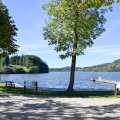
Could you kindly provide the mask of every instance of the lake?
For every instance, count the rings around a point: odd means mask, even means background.
[[[1,80],[4,81],[13,81],[22,85],[24,85],[24,81],[26,81],[27,85],[26,83],[27,86],[32,86],[32,81],[37,81],[38,83],[38,87],[46,89],[52,88],[53,89],[57,89],[55,88],[62,89],[67,89],[69,82],[70,76],[70,72],[49,72],[51,73],[39,74],[1,74]],[[75,80],[74,89],[78,90],[83,89],[113,89],[114,87],[113,85],[109,84],[93,82],[90,82],[89,79],[91,77],[102,77],[103,79],[110,80],[120,81],[120,73],[118,72],[76,72],[75,75]]]

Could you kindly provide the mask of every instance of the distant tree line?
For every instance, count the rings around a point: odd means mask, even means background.
[[[110,63],[108,63],[97,65],[92,66],[88,67],[76,67],[75,69],[76,71],[87,72],[120,72],[120,59],[116,60],[114,62]],[[66,66],[68,67],[56,68],[50,68],[50,72],[65,72],[70,71],[70,66]]]
[[[49,68],[46,62],[45,62],[38,57],[34,55],[24,55],[20,56],[11,56],[9,59],[9,56],[4,57],[6,58],[1,58],[0,63],[0,67],[1,65],[0,71],[3,73],[12,73],[10,74],[15,73],[47,73],[49,72]]]

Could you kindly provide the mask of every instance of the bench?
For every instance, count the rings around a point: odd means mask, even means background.
[[[6,87],[10,87],[15,88],[15,86],[14,82],[10,81],[6,81]]]

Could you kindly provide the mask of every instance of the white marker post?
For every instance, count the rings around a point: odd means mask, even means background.
[[[116,88],[117,86],[117,88],[120,92],[120,82],[118,82]]]

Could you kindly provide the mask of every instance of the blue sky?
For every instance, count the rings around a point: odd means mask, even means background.
[[[9,10],[10,17],[11,16],[12,16],[18,29],[19,29],[17,36],[17,37],[14,38],[17,40],[17,44],[20,45],[19,52],[16,54],[21,55],[23,54],[28,55],[36,55],[40,57],[42,59],[47,62],[47,63],[50,68],[55,67],[53,68],[69,66],[71,65],[71,58],[68,58],[64,60],[59,59],[59,54],[54,51],[53,52],[54,46],[48,46],[48,42],[43,38],[43,26],[45,26],[44,21],[46,19],[47,19],[46,13],[47,12],[42,10],[41,5],[49,2],[49,0],[3,0],[4,5],[6,5]],[[105,63],[112,62],[117,59],[120,59],[120,3],[118,4],[114,4],[113,7],[113,12],[110,12],[106,13],[105,17],[107,18],[107,21],[105,25],[106,31],[99,37],[94,41],[94,45],[92,47],[85,50],[85,55],[79,56],[77,56],[76,66],[79,67],[84,67]]]

